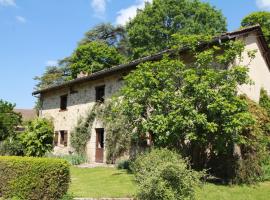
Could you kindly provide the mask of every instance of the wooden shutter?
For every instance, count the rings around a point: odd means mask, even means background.
[[[58,131],[55,131],[54,136],[54,146],[58,146]]]
[[[68,132],[66,131],[64,131],[64,146],[67,146],[68,144]]]

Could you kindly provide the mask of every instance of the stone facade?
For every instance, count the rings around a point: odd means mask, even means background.
[[[54,150],[54,154],[68,154],[73,152],[70,143],[70,133],[77,124],[79,118],[85,117],[86,113],[91,110],[96,101],[96,87],[105,85],[105,99],[110,97],[121,87],[122,83],[120,75],[113,75],[99,80],[86,82],[75,86],[71,88],[65,88],[57,90],[47,92],[42,94],[41,98],[42,100],[42,108],[39,116],[52,119],[54,124],[55,130],[56,132],[61,131],[67,131],[67,146],[60,144],[61,136],[62,135],[58,134],[58,143]],[[102,124],[96,121],[93,123],[91,138],[87,145],[87,154],[89,162],[95,162],[96,137],[96,128],[102,128]],[[60,108],[60,97],[63,95],[67,95],[67,109],[63,111]]]
[[[72,86],[66,86],[41,92],[41,99],[43,103],[40,113],[41,117],[51,118],[54,121],[55,131],[67,131],[67,145],[60,144],[61,138],[61,134],[58,134],[58,143],[55,148],[55,154],[68,154],[74,151],[73,150],[70,145],[70,133],[76,125],[79,119],[85,116],[87,112],[91,110],[96,101],[96,87],[105,86],[105,99],[109,98],[121,87],[123,83],[121,80],[123,74],[119,72],[120,73],[112,73],[115,75],[107,75],[95,80],[90,80],[80,83],[73,84]],[[265,56],[270,56],[265,54],[265,48],[262,48],[261,42],[258,38],[260,33],[256,31],[251,31],[237,38],[245,42],[245,50],[241,64],[248,66],[250,77],[254,83],[253,85],[246,85],[239,87],[238,91],[247,95],[253,100],[257,102],[259,101],[261,87],[262,88],[266,89],[270,95],[270,73],[268,64]],[[89,162],[96,162],[96,141],[97,129],[102,128],[102,124],[95,120],[92,129],[91,138],[87,145],[87,154]],[[67,94],[67,110],[60,110],[60,97]],[[256,50],[256,58],[250,61],[247,52],[250,50]],[[104,157],[103,162],[105,162],[105,151],[103,151]],[[106,136],[106,129],[105,134]]]

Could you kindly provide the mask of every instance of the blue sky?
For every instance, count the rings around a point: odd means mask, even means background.
[[[0,0],[0,98],[17,104],[17,108],[33,108],[35,99],[31,94],[35,85],[34,76],[41,75],[47,65],[54,64],[57,60],[70,55],[85,32],[95,25],[102,22],[111,22],[115,24],[122,24],[135,15],[137,8],[143,8],[144,4],[144,0]],[[270,0],[204,0],[221,9],[228,20],[228,29],[233,30],[238,28],[242,18],[251,12],[259,10],[270,10]]]

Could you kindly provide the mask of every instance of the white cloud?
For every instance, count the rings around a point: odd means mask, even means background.
[[[137,3],[127,8],[123,9],[122,9],[119,11],[118,11],[116,19],[116,24],[121,25],[125,25],[129,20],[134,18],[135,17],[137,13],[137,9],[143,9],[145,7],[145,3],[148,2],[152,3],[152,0],[137,0]]]
[[[270,0],[256,0],[256,5],[257,3],[258,8],[266,10],[270,10]]]
[[[93,8],[96,15],[97,16],[102,17],[104,14],[106,10],[106,6],[107,0],[92,0],[91,3],[91,7]]]
[[[16,20],[21,23],[26,23],[27,21],[24,17],[20,16],[16,16]]]
[[[0,5],[3,6],[16,6],[15,0],[0,0]]]
[[[58,61],[54,60],[49,60],[46,62],[46,66],[57,66],[58,65]]]

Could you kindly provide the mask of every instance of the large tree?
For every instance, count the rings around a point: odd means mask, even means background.
[[[267,41],[269,46],[270,46],[270,12],[262,11],[258,11],[260,12],[254,12],[245,17],[242,21],[241,24],[242,27],[245,27],[259,24],[261,27],[265,37]]]
[[[102,41],[106,43],[107,45],[115,47],[119,53],[126,57],[130,56],[131,52],[130,46],[129,45],[127,33],[125,27],[121,26],[115,26],[109,23],[103,23],[97,25],[88,31],[86,32],[84,37],[80,42],[79,44],[84,44],[95,41]]]
[[[237,96],[238,86],[250,83],[248,72],[248,68],[232,61],[237,59],[241,60],[241,52],[243,52],[244,46],[240,41],[224,43],[220,47],[215,46],[206,50],[198,49],[191,44],[189,55],[192,61],[192,63],[179,60],[177,55],[171,55],[158,62],[147,62],[142,64],[135,70],[126,77],[124,86],[120,93],[121,101],[116,100],[112,102],[113,107],[109,109],[113,114],[107,113],[111,116],[123,115],[126,120],[125,126],[133,139],[141,140],[150,136],[155,147],[165,147],[175,149],[185,155],[190,157],[193,165],[196,169],[220,167],[224,169],[220,177],[231,177],[233,173],[231,168],[235,167],[233,158],[243,155],[247,155],[247,148],[255,149],[259,146],[252,145],[254,141],[259,141],[258,132],[252,132],[255,121],[249,112],[247,102],[243,99]],[[198,44],[195,37],[191,38],[187,38],[182,44],[187,47],[187,41],[192,41],[193,44]],[[240,154],[238,151],[237,145],[243,147]],[[118,130],[116,122],[114,129]],[[215,174],[221,171],[216,169]],[[252,59],[252,52],[249,53]],[[225,66],[233,66],[229,68]]]
[[[48,66],[42,76],[37,76],[33,79],[37,81],[39,81],[38,82],[35,89],[42,89],[57,85],[62,83],[69,79],[69,75],[66,71],[70,71],[64,67],[54,66]]]
[[[21,122],[21,115],[18,113],[14,112],[15,105],[12,104],[8,102],[1,100],[0,101],[0,141],[2,141],[9,137],[11,137],[15,135],[15,132],[17,127]]]
[[[124,61],[124,57],[120,54],[118,53],[116,48],[112,46],[110,46],[104,42],[102,41],[94,41],[92,42],[80,45],[77,48],[69,59],[69,65],[73,79],[74,77],[75,79],[78,73],[82,72],[90,74],[99,71],[103,69],[112,67],[121,63]]]
[[[153,0],[153,3],[146,3],[145,9],[137,11],[137,16],[127,24],[127,29],[130,42],[134,52],[134,57],[136,58],[163,50],[171,46],[172,37],[176,32],[184,35],[197,34],[210,34],[212,35],[226,31],[226,21],[221,12],[209,4],[196,0]]]

